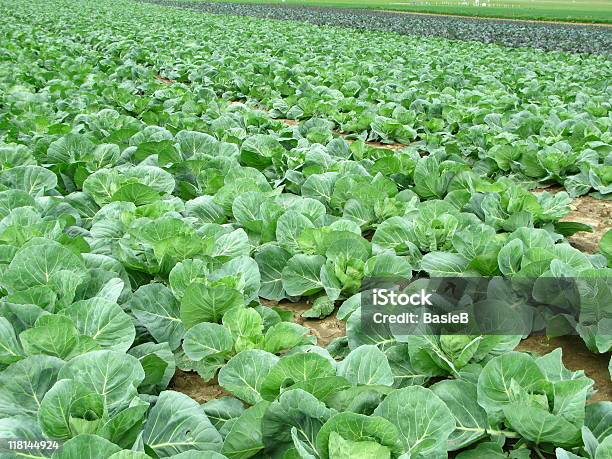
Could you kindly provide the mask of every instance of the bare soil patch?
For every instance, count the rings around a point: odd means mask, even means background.
[[[573,221],[590,225],[593,229],[592,233],[580,232],[568,238],[568,239],[573,246],[584,252],[594,253],[599,251],[599,242],[607,230],[612,227],[612,201],[598,199],[588,196],[583,196],[574,199],[571,205],[572,211],[561,221]]]
[[[290,126],[294,126],[299,124],[300,123],[296,120],[280,118],[278,118],[273,120],[278,121]]]
[[[283,302],[276,305],[276,306],[294,313],[294,321],[299,324],[309,328],[317,339],[318,346],[326,347],[333,339],[346,335],[345,323],[336,318],[336,310],[329,316],[322,319],[311,319],[302,317],[301,314],[312,306],[307,302],[299,302],[295,303]]]
[[[393,150],[399,150],[405,148],[407,145],[396,143],[384,143],[373,141],[365,141],[364,143],[369,146],[375,148],[381,148]],[[289,126],[294,126],[299,125],[299,120],[280,118],[271,118]],[[349,144],[356,140],[346,138],[350,135],[346,133],[337,131],[332,131],[337,135],[345,139]],[[266,108],[258,107],[258,109],[267,112]],[[232,102],[230,105],[234,104]]]
[[[593,228],[593,232],[579,232],[568,238],[571,245],[584,252],[595,253],[599,251],[599,242],[603,236],[612,226],[612,200],[597,199],[590,196],[582,196],[574,198],[570,206],[571,212],[560,220],[566,223],[566,221],[577,222],[589,225]],[[546,191],[554,194],[565,189],[559,185],[554,185],[547,188],[536,188],[531,191],[535,193],[540,193]]]
[[[162,75],[156,75],[155,79],[160,82],[167,85],[171,85],[171,84],[175,83],[175,81],[161,76]]]
[[[584,370],[586,375],[595,381],[595,389],[598,391],[591,397],[590,402],[599,401],[607,401],[612,400],[612,384],[608,369],[608,365],[610,358],[610,353],[606,354],[596,354],[591,352],[585,345],[579,336],[567,336],[556,338],[548,338],[544,336],[532,336],[522,341],[516,350],[542,355],[546,354],[561,346],[563,352],[563,361],[566,367],[573,371]]]
[[[187,372],[177,369],[170,383],[170,388],[176,391],[186,394],[199,403],[204,403],[210,400],[219,398],[225,396],[231,396],[218,383],[216,378],[206,382],[195,372]]]

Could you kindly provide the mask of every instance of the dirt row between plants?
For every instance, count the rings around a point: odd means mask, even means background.
[[[372,141],[364,141],[365,144],[374,148],[386,148],[392,150],[398,150],[406,147],[407,145],[396,143],[384,143]],[[281,118],[270,118],[273,120],[284,123],[289,126],[294,126],[299,124],[300,120]],[[166,85],[170,85],[176,83],[176,81],[166,78],[160,75],[156,75],[155,79],[160,82]],[[350,144],[355,140],[347,138],[351,135],[334,130],[333,133],[343,138]],[[247,105],[245,101],[230,101],[229,106],[242,105]],[[255,108],[260,111],[267,113],[270,111],[264,107],[257,105]]]
[[[612,384],[608,370],[608,363],[610,359],[610,354],[594,354],[585,345],[581,338],[577,336],[568,336],[556,338],[548,338],[544,336],[532,336],[522,341],[516,350],[532,353],[536,355],[544,355],[560,347],[563,352],[563,361],[567,368],[573,371],[584,370],[585,374],[595,381],[595,392],[589,402],[612,400]],[[323,319],[305,319],[300,315],[311,306],[306,302],[290,303],[284,301],[277,306],[295,313],[295,322],[309,328],[320,346],[325,347],[334,339],[346,335],[345,323],[335,318],[335,313]],[[231,396],[218,383],[216,378],[206,382],[196,373],[177,370],[171,383],[173,389],[188,395],[200,403],[225,396]]]
[[[543,355],[559,347],[563,348],[563,362],[572,371],[582,370],[595,381],[596,392],[590,401],[612,400],[612,386],[608,369],[609,354],[595,354],[588,350],[582,340],[575,336],[549,339],[542,336],[533,336],[522,341],[517,350]],[[573,200],[570,213],[561,220],[583,223],[593,227],[593,232],[580,232],[568,238],[571,245],[584,252],[593,253],[598,252],[598,244],[605,232],[612,227],[612,202],[583,195]],[[294,313],[295,322],[308,328],[317,339],[318,345],[325,347],[333,340],[346,334],[345,323],[336,318],[335,313],[323,319],[307,319],[300,315],[312,306],[307,301],[293,303],[283,302],[277,305]],[[200,403],[213,399],[230,395],[219,386],[216,378],[205,382],[197,373],[177,370],[170,385],[173,389],[188,395]],[[384,144],[367,140],[366,145],[376,148],[384,148],[397,150],[407,147],[403,144]],[[564,189],[560,186],[532,190],[537,193],[545,191],[556,193]],[[299,124],[299,120],[283,119],[274,119],[291,126]],[[158,75],[157,80],[168,85],[176,82]],[[230,101],[230,105],[244,104],[244,101]],[[339,136],[345,138],[347,134],[334,131]],[[268,112],[265,108],[255,107],[259,110]],[[346,139],[349,143],[354,140]]]
[[[567,238],[571,245],[584,252],[591,253],[597,253],[599,250],[599,242],[605,233],[612,228],[612,200],[598,199],[587,195],[574,198],[570,205],[571,211],[560,221],[567,222],[576,222],[586,224],[592,227],[592,232],[579,232]],[[547,188],[538,188],[531,191],[534,193],[549,192],[554,194],[565,190],[561,185],[554,185]]]

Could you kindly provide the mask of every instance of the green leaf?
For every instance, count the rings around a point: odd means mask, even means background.
[[[177,299],[181,300],[183,297],[188,287],[197,282],[202,282],[205,278],[209,271],[207,263],[205,261],[197,259],[187,259],[176,264],[169,273],[169,284],[173,294]]]
[[[313,344],[317,339],[310,335],[310,329],[307,328],[298,324],[287,322],[281,322],[270,327],[266,332],[264,339],[264,349],[269,352],[274,353],[278,353],[284,350],[290,349],[300,345]]]
[[[181,302],[180,311],[181,319],[187,329],[201,322],[220,322],[224,314],[232,308],[238,308],[244,306],[244,301],[242,295],[236,290],[223,285],[212,286],[208,286],[201,283],[192,283],[186,290]]]
[[[122,450],[118,452],[111,455],[108,459],[149,459],[152,457],[142,452],[134,451],[125,449],[127,450]]]
[[[51,283],[55,275],[65,271],[72,273],[82,272],[85,268],[82,259],[71,251],[60,244],[50,240],[39,239],[30,241],[28,245],[21,248],[15,255],[3,276],[3,284],[9,289],[20,291],[36,286],[44,286]]]
[[[259,292],[259,296],[265,299],[270,300],[279,301],[286,298],[287,294],[284,289],[282,283],[282,272],[291,257],[289,252],[277,246],[271,245],[266,245],[261,248],[255,256],[255,260],[258,264],[261,275],[261,284]]]
[[[107,458],[120,451],[120,447],[105,439],[97,435],[83,434],[75,437],[63,444],[61,448],[57,453],[53,455],[54,459],[98,459],[102,457]]]
[[[198,361],[210,356],[222,355],[232,349],[234,341],[230,332],[226,327],[213,323],[200,323],[191,328],[186,332],[183,343],[183,348],[187,356],[194,361]]]
[[[230,459],[245,459],[255,455],[264,448],[262,436],[262,421],[264,414],[269,406],[269,402],[261,401],[245,411],[238,417],[225,437],[221,452]]]
[[[92,298],[92,299],[80,301],[75,303],[61,311],[62,314],[70,318],[75,325],[77,330],[81,335],[85,335],[91,337],[100,347],[121,352],[126,352],[131,346],[134,340],[136,334],[134,326],[130,317],[125,313],[121,307],[116,304],[101,298]]]
[[[128,183],[118,188],[112,195],[110,199],[111,202],[118,201],[134,203],[137,206],[141,206],[153,203],[161,199],[159,192],[150,187],[140,183]]]
[[[145,374],[139,361],[133,356],[108,350],[101,350],[80,355],[70,360],[59,372],[58,379],[72,379],[93,392],[101,395],[108,410],[109,416],[125,407],[137,394],[137,388],[144,379]]]
[[[454,431],[450,436],[448,440],[448,450],[455,451],[475,442],[485,436],[488,425],[486,411],[477,403],[477,389],[476,385],[466,381],[458,380],[446,380],[434,384],[431,388],[434,393],[444,401],[454,416],[456,423],[456,427]]]
[[[225,396],[226,397],[216,398],[211,400],[202,405],[202,407],[209,419],[218,431],[222,431],[227,423],[232,424],[234,420],[240,417],[244,413],[245,409],[242,402],[236,398]]]
[[[47,161],[52,164],[58,164],[78,162],[86,158],[93,153],[95,146],[86,136],[78,134],[70,133],[50,143],[47,152]]]
[[[138,320],[158,342],[168,342],[172,351],[179,346],[184,334],[185,330],[184,326],[179,317],[180,313],[178,303],[169,289],[162,284],[154,283],[140,287],[133,295],[129,305],[134,315]]]
[[[229,331],[234,338],[237,339],[241,337],[256,338],[260,337],[263,331],[263,318],[252,308],[234,308],[225,313],[223,317],[223,324]]]
[[[253,405],[263,400],[260,394],[263,382],[270,371],[279,360],[275,355],[261,350],[244,350],[229,360],[225,366],[220,370],[218,378],[220,385],[226,390],[247,403]]]
[[[280,455],[293,446],[293,439],[291,435],[291,428],[295,427],[297,431],[297,438],[302,442],[310,454],[316,454],[315,440],[320,429],[331,416],[333,412],[311,394],[300,389],[283,392],[278,399],[270,404],[263,417],[262,424],[262,433],[266,453],[272,457]]]
[[[155,344],[157,343],[149,342],[136,346],[129,350],[129,354],[139,359],[145,372],[145,378],[139,387],[139,392],[150,393],[156,393],[166,388],[175,372],[176,366],[175,357],[167,343]],[[159,370],[163,370],[163,374],[159,377]],[[152,371],[156,376],[151,376]]]
[[[149,409],[149,404],[143,401],[139,400],[133,402],[133,406],[126,408],[115,415],[99,429],[96,433],[101,436],[124,448],[129,448],[133,446],[141,432],[143,423],[145,419],[145,415]]]
[[[329,377],[314,378],[301,381],[289,387],[289,389],[301,389],[310,393],[320,400],[325,400],[329,397],[338,392],[350,388],[351,384],[344,378],[340,376],[327,376]]]
[[[22,351],[16,336],[12,324],[5,318],[0,316],[0,364],[7,365],[17,361],[23,358]]]
[[[54,320],[28,329],[21,333],[19,337],[25,352],[29,355],[44,354],[64,359],[70,355],[79,343],[79,337],[76,329],[71,320],[67,318],[62,318],[65,320]],[[55,319],[59,316],[50,316]]]
[[[508,456],[503,452],[501,447],[497,444],[492,442],[484,442],[486,443],[481,443],[474,448],[470,450],[464,451],[457,455],[457,459],[479,459],[483,458],[492,459],[507,459]]]
[[[101,424],[102,418],[105,413],[105,400],[103,396],[80,382],[69,379],[61,379],[47,392],[41,402],[38,414],[38,421],[46,437],[59,440],[67,440],[81,433],[92,433],[86,424],[90,424],[94,432]]]
[[[520,402],[514,402],[505,406],[503,409],[504,414],[511,428],[528,440],[538,444],[548,443],[560,446],[568,446],[570,447],[579,445],[581,441],[581,436],[580,429],[560,416],[556,416],[541,408]]]
[[[594,459],[608,459],[612,458],[612,436],[608,436],[603,440],[597,448]]]
[[[608,265],[612,268],[612,230],[608,230],[601,239],[599,244],[600,252],[605,256],[608,261]]]
[[[335,432],[332,432],[329,439],[329,455],[330,459],[372,458],[381,459],[391,459],[391,451],[386,447],[371,441],[363,441],[355,442],[346,440],[339,434]]]
[[[309,309],[302,313],[302,317],[309,318],[324,318],[328,316],[333,312],[335,307],[335,303],[325,295],[324,295],[317,298],[313,301],[312,305]]]
[[[394,377],[386,356],[377,346],[371,345],[363,345],[351,351],[347,357],[338,365],[338,376],[343,376],[350,382],[355,385],[383,385],[392,386],[394,381]]]
[[[395,425],[400,433],[400,438],[404,446],[405,451],[409,452],[411,458],[428,458],[446,451],[446,443],[449,436],[455,429],[455,420],[447,405],[430,390],[419,386],[413,386],[397,390],[388,395],[376,409],[374,415],[383,417]]]
[[[585,420],[585,424],[596,438],[600,442],[608,436],[612,434],[612,401],[600,401],[602,402],[591,403],[586,406]]]
[[[142,441],[160,457],[165,457],[191,450],[200,451],[217,451],[221,449],[222,438],[201,409],[199,404],[186,395],[172,391],[164,391],[160,395],[150,412],[143,430]]]
[[[564,222],[555,222],[555,232],[567,237],[571,236],[579,232],[585,232],[592,233],[593,231],[592,226],[578,222],[562,221]]]
[[[57,177],[53,172],[43,167],[36,165],[26,165],[24,166],[19,166],[6,170],[0,171],[0,183],[4,184],[12,189],[20,190],[25,192],[34,197],[41,195],[54,189],[57,185]]]
[[[516,352],[510,352],[491,359],[484,367],[479,377],[477,386],[478,402],[487,412],[491,416],[498,416],[503,412],[505,407],[513,401],[512,387],[514,382],[526,392],[531,393],[545,390],[548,383],[544,375],[532,357],[527,354]]]
[[[261,385],[261,397],[266,400],[272,401],[280,394],[283,389],[305,380],[326,377],[335,376],[336,372],[329,360],[321,355],[313,353],[298,353],[283,357],[270,369]]]
[[[308,255],[298,254],[291,258],[282,272],[282,286],[289,296],[311,295],[323,289],[323,285],[320,276],[321,269],[325,262],[325,257],[318,255]]]
[[[333,415],[321,428],[316,439],[316,443],[317,449],[323,459],[334,458],[333,448],[335,435],[340,435],[343,439],[352,442],[371,442],[386,447],[395,454],[400,454],[403,450],[398,431],[396,427],[390,422],[382,417],[374,416],[367,416],[360,414],[346,412]]]
[[[451,253],[441,252],[431,252],[425,255],[424,254],[421,264],[421,268],[433,277],[456,277],[473,274],[476,272],[468,270],[469,261],[460,255]]]
[[[300,248],[298,240],[303,231],[307,228],[314,228],[314,225],[309,218],[301,214],[294,210],[290,210],[286,212],[278,219],[276,229],[276,238],[279,244],[280,245],[292,253],[298,252]]]
[[[39,409],[41,401],[46,393],[56,382],[58,373],[64,362],[58,358],[42,355],[35,355],[14,363],[5,369],[0,375],[0,416],[5,417],[21,415],[35,416]]]

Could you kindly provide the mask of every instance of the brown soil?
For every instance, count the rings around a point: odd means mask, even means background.
[[[273,120],[278,121],[290,126],[294,126],[299,124],[300,123],[296,120],[279,118]]]
[[[175,83],[175,81],[161,76],[162,75],[156,75],[155,79],[164,84],[169,85]]]
[[[392,144],[386,144],[378,142],[366,141],[365,144],[370,146],[374,148],[384,148],[394,150],[399,150],[406,147],[406,145],[394,143]],[[299,124],[299,121],[297,120],[278,118],[270,118],[283,123],[289,126],[294,126]],[[169,85],[176,83],[176,81],[163,77],[160,75],[156,75],[155,78],[158,81],[164,84]],[[231,106],[240,105],[245,103],[245,101],[239,100],[232,100],[234,101],[229,101],[228,105]],[[346,137],[348,135],[346,134],[335,131],[334,132],[338,135],[342,137]],[[263,107],[258,107],[258,111],[259,110],[266,112],[269,111]],[[346,139],[350,144],[354,140]]]
[[[322,319],[306,319],[300,315],[312,306],[307,302],[299,302],[295,303],[283,302],[275,306],[295,313],[295,322],[309,328],[316,337],[318,346],[326,347],[333,339],[346,335],[345,323],[336,318],[336,310],[329,316]]]
[[[607,230],[612,229],[612,201],[597,199],[587,196],[583,196],[574,199],[571,205],[572,211],[561,221],[573,221],[587,224],[593,227],[593,232],[589,233],[585,232],[580,232],[568,238],[571,244],[582,251],[591,253],[598,252],[598,248],[599,242]]]
[[[177,369],[170,384],[170,389],[186,394],[199,403],[203,403],[213,399],[231,395],[225,391],[222,387],[218,385],[216,378],[206,382],[195,372],[187,372]]]
[[[299,324],[309,328],[317,339],[317,344],[323,347],[327,346],[334,338],[346,335],[344,322],[337,320],[335,316],[335,311],[329,316],[323,319],[305,319],[300,315],[311,307],[307,302],[292,303],[288,302],[284,302],[279,304],[263,300],[262,303],[271,306],[276,306],[294,313],[294,321]],[[199,403],[203,403],[209,400],[231,395],[224,390],[218,383],[216,378],[206,382],[195,372],[188,372],[177,369],[173,378],[170,384],[171,389],[188,395]]]
[[[387,144],[379,142],[371,141],[365,141],[364,143],[369,146],[374,148],[378,148],[394,150],[399,150],[405,148],[406,148],[407,145],[395,143]],[[345,139],[349,144],[353,142],[355,141],[350,139]],[[347,134],[338,134],[343,137]]]
[[[595,389],[598,391],[591,397],[590,402],[599,401],[607,401],[612,400],[612,383],[608,368],[610,357],[610,353],[606,354],[594,354],[587,348],[579,336],[568,336],[556,338],[548,338],[544,336],[532,336],[521,342],[516,350],[530,352],[540,355],[544,355],[559,347],[563,349],[563,361],[566,367],[573,371],[584,370],[587,376],[595,381]]]
[[[587,224],[593,228],[593,232],[579,232],[568,238],[569,242],[575,247],[584,252],[595,253],[599,251],[599,242],[603,236],[612,226],[612,201],[594,198],[590,196],[581,196],[574,199],[570,206],[571,210],[569,214],[560,220],[563,221],[569,221]],[[547,191],[554,194],[565,189],[557,184],[547,188],[538,188],[531,191],[537,193]]]
[[[396,143],[387,144],[379,142],[370,141],[366,141],[365,144],[371,147],[376,148],[383,148],[393,150],[399,150],[405,148],[407,145]],[[289,126],[294,126],[299,125],[299,120],[280,118],[270,118],[276,121],[283,123]],[[341,133],[343,132],[334,131],[335,134],[343,138],[347,137],[349,134]],[[230,106],[245,103],[242,101],[231,101],[229,104]],[[264,112],[269,112],[265,107],[257,106],[257,109]],[[350,139],[349,139],[345,139],[349,144],[355,141]]]

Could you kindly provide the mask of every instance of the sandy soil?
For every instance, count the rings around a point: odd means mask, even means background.
[[[566,367],[573,371],[584,370],[587,376],[595,381],[595,394],[591,397],[590,402],[608,400],[612,400],[612,384],[608,370],[608,363],[610,359],[610,354],[595,354],[588,350],[579,336],[569,336],[549,339],[543,336],[533,336],[521,342],[517,350],[542,355],[546,354],[561,346],[563,352],[563,360]],[[279,304],[266,302],[270,306],[274,305],[294,313],[295,322],[309,328],[317,339],[318,344],[323,347],[327,346],[332,340],[346,334],[345,323],[336,319],[335,313],[323,319],[305,319],[300,315],[311,306],[306,302],[299,302],[295,303],[283,302]],[[197,373],[177,370],[169,386],[174,390],[185,393],[200,403],[224,396],[230,395],[221,388],[215,379],[205,383]]]
[[[364,143],[374,148],[384,148],[392,150],[398,150],[406,147],[406,145],[397,143],[387,144],[379,142],[367,141]],[[298,120],[279,118],[270,118],[276,121],[283,123],[289,126],[300,125]],[[170,85],[175,83],[176,81],[157,75],[156,75],[155,79],[163,84]],[[235,100],[229,102],[228,105],[232,106],[245,104],[245,101]],[[335,131],[334,131],[336,135],[344,138],[349,135]],[[262,107],[257,107],[257,109],[266,112],[268,111]],[[346,139],[349,144],[355,140]]]
[[[212,399],[216,399],[225,396],[231,396],[223,388],[219,386],[216,378],[205,383],[200,376],[195,372],[187,372],[177,369],[173,378],[170,383],[170,387],[171,389],[188,395],[199,403],[204,403]]]
[[[175,83],[175,81],[161,76],[162,75],[156,75],[155,79],[160,82],[164,84],[169,85]]]
[[[345,323],[336,318],[336,311],[326,318],[320,319],[306,319],[300,315],[312,306],[307,302],[299,302],[295,303],[283,302],[276,305],[280,308],[294,312],[295,318],[295,322],[311,329],[317,340],[318,346],[326,347],[333,339],[346,335]]]
[[[580,232],[568,238],[571,244],[582,251],[592,253],[598,252],[598,248],[599,242],[603,236],[612,226],[612,201],[597,199],[587,196],[583,196],[574,199],[573,203],[571,204],[572,210],[562,221],[574,221],[590,225],[594,228],[592,233]]]
[[[314,336],[316,336],[318,344],[323,347],[327,346],[332,340],[346,334],[344,322],[337,320],[334,313],[326,318],[322,319],[306,319],[300,316],[302,313],[311,307],[307,302],[300,302],[296,303],[284,302],[279,304],[272,302],[263,301],[264,304],[271,306],[276,306],[290,311],[294,313],[295,322],[311,329]],[[199,403],[203,403],[209,400],[231,395],[220,386],[215,378],[205,383],[200,376],[195,372],[187,372],[177,369],[173,378],[170,384],[171,389],[188,395]]]
[[[593,232],[580,232],[568,238],[570,244],[584,252],[595,253],[599,251],[599,242],[605,233],[612,228],[612,201],[608,200],[597,199],[590,196],[582,196],[574,198],[570,206],[571,210],[569,214],[560,220],[563,221],[569,221],[587,224],[593,228]],[[556,185],[546,188],[536,188],[531,191],[535,193],[546,191],[554,194],[565,189],[561,186]]]

